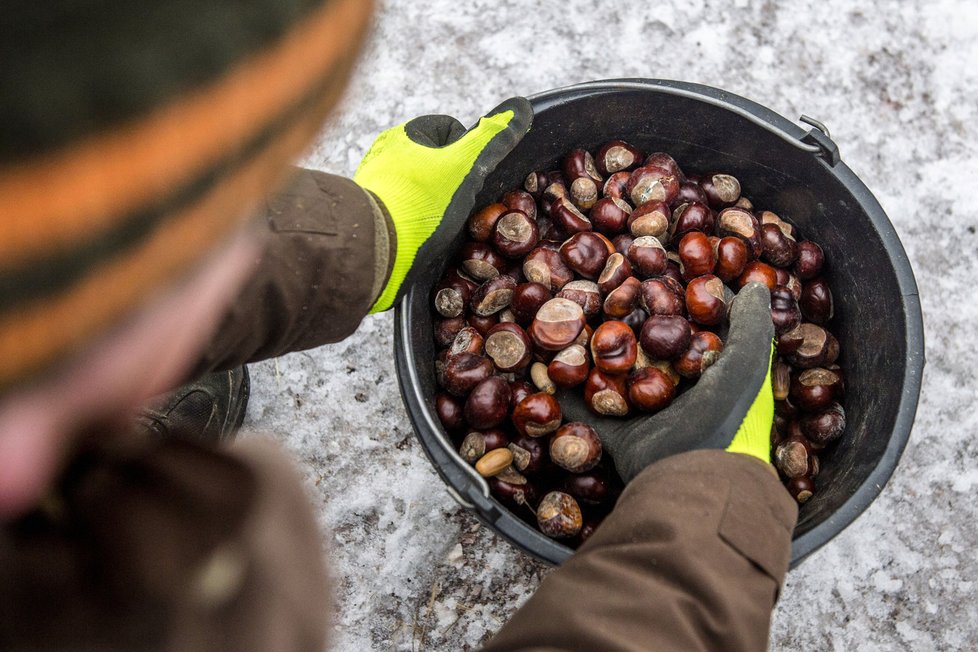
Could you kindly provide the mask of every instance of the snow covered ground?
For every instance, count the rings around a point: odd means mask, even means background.
[[[423,113],[452,113],[468,125],[502,99],[588,80],[629,76],[680,79],[726,88],[792,118],[804,113],[826,122],[846,161],[877,196],[897,228],[913,264],[924,308],[928,362],[916,425],[908,447],[888,487],[859,520],[789,575],[772,627],[773,650],[978,650],[978,508],[972,498],[978,491],[975,343],[978,308],[973,280],[978,274],[978,209],[975,202],[978,159],[978,6],[973,0],[847,2],[843,0],[773,2],[685,0],[681,3],[536,2],[528,0],[387,0],[378,14],[374,31],[344,103],[305,160],[305,165],[348,176],[380,130]],[[550,570],[480,527],[451,500],[417,444],[399,397],[392,358],[392,316],[369,317],[348,341],[253,366],[253,396],[244,434],[274,433],[298,458],[319,508],[336,579],[335,649],[347,651],[475,648],[504,623]]]

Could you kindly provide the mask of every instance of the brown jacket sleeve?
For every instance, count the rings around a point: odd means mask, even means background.
[[[298,168],[289,185],[266,201],[262,226],[267,241],[263,255],[256,261],[251,278],[230,309],[193,375],[229,368],[341,340],[352,333],[378,297],[390,273],[396,242],[394,228],[380,202],[348,178]]]
[[[790,542],[798,508],[768,467],[750,457],[719,451],[697,451],[668,458],[646,469],[629,484],[611,515],[571,559],[544,580],[540,588],[484,649],[493,652],[504,650],[766,650],[771,613],[790,559]]]

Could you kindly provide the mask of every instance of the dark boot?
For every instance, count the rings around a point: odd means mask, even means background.
[[[151,435],[159,437],[176,437],[204,444],[216,444],[231,441],[235,436],[244,418],[250,392],[250,378],[246,367],[242,366],[228,371],[210,373],[195,381],[154,399],[137,413],[137,423]]]

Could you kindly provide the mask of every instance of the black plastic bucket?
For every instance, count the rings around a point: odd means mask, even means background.
[[[793,541],[792,567],[844,529],[873,501],[892,474],[909,437],[916,410],[924,361],[923,327],[917,288],[907,256],[888,218],[869,190],[843,162],[823,125],[802,117],[815,128],[808,130],[751,101],[711,87],[672,81],[635,79],[594,82],[546,92],[530,98],[535,111],[533,127],[516,149],[490,174],[476,202],[476,207],[495,201],[506,190],[520,186],[529,170],[556,168],[559,157],[574,147],[595,148],[609,139],[624,138],[645,151],[667,151],[688,171],[722,170],[738,177],[753,202],[787,217],[825,249],[835,300],[834,332],[840,337],[847,380],[846,410],[848,426],[843,439],[824,458],[816,495],[802,506]],[[502,536],[537,558],[559,565],[573,550],[543,535],[509,511],[490,495],[487,483],[459,457],[434,412],[435,382],[430,299],[432,287],[443,271],[448,259],[428,260],[425,281],[412,287],[396,311],[395,353],[401,391],[412,422],[425,451],[456,500]]]

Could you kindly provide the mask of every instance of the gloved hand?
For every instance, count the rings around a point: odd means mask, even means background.
[[[511,98],[495,108],[468,131],[454,118],[441,115],[423,116],[383,132],[368,151],[354,176],[354,181],[374,194],[384,205],[394,224],[397,243],[394,266],[386,284],[370,313],[387,310],[402,296],[402,290],[411,285],[418,270],[415,261],[437,260],[446,254],[448,245],[460,231],[474,206],[475,197],[487,176],[516,145],[529,129],[532,119],[532,107],[525,98]]]
[[[752,283],[741,290],[732,304],[730,327],[724,349],[717,362],[705,370],[695,386],[677,397],[669,407],[653,415],[619,419],[597,416],[586,408],[579,389],[563,390],[558,396],[565,421],[583,421],[593,425],[605,449],[614,457],[619,474],[627,483],[652,463],[669,456],[696,449],[720,449],[753,456],[770,464],[770,433],[775,409],[771,383],[771,362],[774,331],[770,313],[770,293],[764,285]]]

